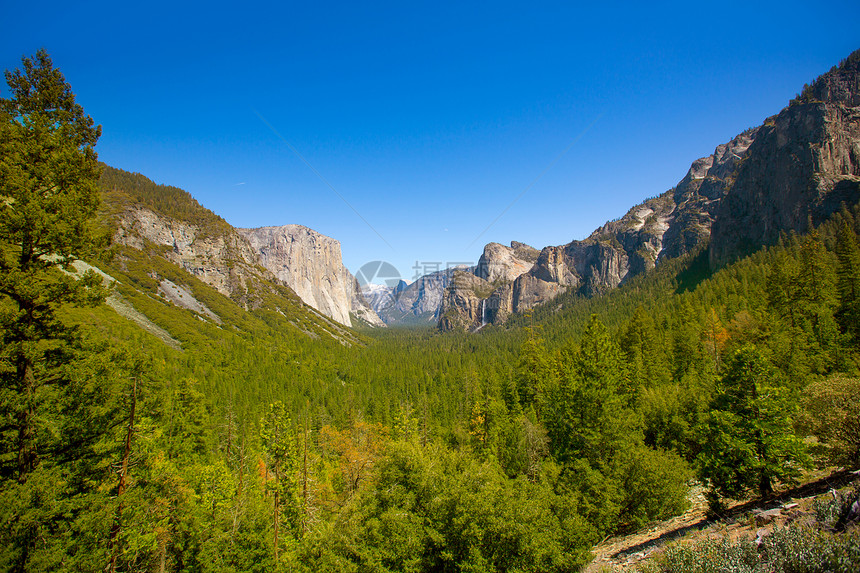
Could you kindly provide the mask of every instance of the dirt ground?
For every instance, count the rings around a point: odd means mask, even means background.
[[[860,477],[860,472],[837,470],[808,475],[806,483],[799,486],[778,492],[773,498],[765,500],[758,499],[730,502],[727,511],[718,519],[706,519],[707,503],[702,486],[692,488],[690,494],[691,507],[683,514],[666,521],[660,522],[633,534],[606,539],[592,549],[595,558],[583,569],[583,573],[632,572],[640,562],[661,552],[667,543],[683,539],[695,540],[704,538],[721,539],[728,537],[732,541],[745,537],[752,539],[760,535],[767,535],[774,527],[796,522],[814,521],[812,506],[814,499],[830,490],[844,487]]]

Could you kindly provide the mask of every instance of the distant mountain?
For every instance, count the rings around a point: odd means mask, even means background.
[[[409,285],[401,279],[398,284],[394,286],[382,285],[370,283],[361,286],[361,293],[367,303],[380,317],[383,310],[394,304],[396,296]]]
[[[684,178],[672,189],[634,207],[618,220],[608,222],[583,240],[543,248],[531,267],[523,272],[521,262],[503,261],[492,273],[477,273],[477,281],[461,276],[445,293],[438,326],[442,331],[457,328],[476,330],[484,324],[502,324],[511,313],[522,312],[570,290],[592,297],[617,287],[630,277],[650,270],[662,260],[682,255],[707,240],[712,268],[720,266],[777,240],[781,232],[803,232],[821,222],[845,204],[853,204],[860,200],[860,50],[817,80],[777,115],[717,147],[712,155],[694,161]]]
[[[449,285],[455,269],[446,269],[422,276],[409,285],[403,280],[394,288],[375,285],[364,285],[363,290],[365,298],[383,321],[389,325],[411,325],[434,324],[438,321],[443,295]],[[464,267],[471,273],[475,267]]]
[[[364,297],[384,322],[389,325],[417,325],[437,323],[443,311],[445,292],[451,283],[455,273],[465,272],[496,284],[513,281],[519,275],[529,270],[537,259],[539,251],[528,245],[513,240],[510,247],[495,243],[490,243],[486,246],[477,266],[452,268],[439,271],[422,276],[409,285],[403,281],[395,287],[376,285],[365,285],[362,289]]]

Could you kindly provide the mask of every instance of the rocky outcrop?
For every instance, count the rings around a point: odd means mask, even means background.
[[[511,282],[521,275],[530,270],[537,259],[540,252],[536,249],[523,243],[513,241],[509,247],[496,243],[490,243],[485,246],[474,274],[479,277],[491,283],[506,282]]]
[[[438,319],[444,292],[449,285],[454,271],[449,269],[436,272],[422,276],[403,288],[393,293],[392,304],[385,309],[383,318],[388,324],[399,323],[435,323]]]
[[[234,299],[248,307],[255,307],[257,302],[250,293],[249,283],[257,279],[271,280],[271,275],[259,268],[257,255],[246,241],[229,226],[217,233],[208,232],[199,226],[162,215],[143,207],[133,206],[117,216],[117,228],[113,238],[115,243],[143,250],[148,243],[161,248],[160,255],[216,289],[221,293]]]
[[[451,268],[424,275],[410,284],[403,282],[394,287],[383,285],[368,284],[362,287],[364,297],[386,324],[415,324],[438,323],[441,316],[446,289],[450,286],[454,272],[469,272],[488,283],[482,287],[482,291],[490,292],[495,288],[508,284],[531,268],[541,252],[523,243],[513,241],[510,247],[495,243],[490,243],[486,246],[477,266]]]
[[[355,279],[342,263],[340,242],[301,225],[278,226],[237,230],[247,241],[258,257],[262,265],[278,279],[295,291],[302,301],[342,324],[352,326],[350,312],[373,326],[383,326],[382,322],[360,294],[360,289]]]
[[[737,167],[734,183],[717,210],[710,248],[711,266],[719,266],[777,240],[780,233],[793,230],[801,233],[822,222],[844,203],[852,204],[860,200],[860,51],[853,54],[841,65],[819,78],[782,112],[766,121],[750,147],[747,160]]]
[[[523,243],[512,241],[510,247],[497,243],[486,244],[477,266],[471,269],[474,278],[467,278],[457,274],[458,280],[452,282],[441,299],[441,306],[437,314],[439,318],[438,328],[444,331],[456,328],[464,328],[474,331],[480,330],[483,326],[504,321],[516,307],[515,300],[514,281],[532,268],[541,253],[536,249]]]
[[[737,168],[747,155],[750,146],[757,136],[759,128],[754,128],[744,132],[725,144],[719,145],[712,155],[695,161],[686,175],[672,192],[672,199],[676,207],[674,215],[663,239],[661,258],[670,258],[682,255],[709,238],[716,215],[717,208],[733,183]]]

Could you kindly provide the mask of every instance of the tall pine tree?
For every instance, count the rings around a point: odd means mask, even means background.
[[[63,272],[74,260],[92,251],[98,240],[90,221],[99,203],[98,180],[101,170],[93,149],[101,130],[76,102],[70,87],[43,49],[33,59],[23,58],[23,69],[5,72],[11,98],[0,98],[0,297],[0,341],[3,347],[0,356],[0,422],[0,476],[7,478],[13,474],[22,484],[52,445],[40,426],[45,422],[41,412],[48,409],[59,388],[68,381],[61,371],[75,333],[57,318],[57,311],[63,304],[90,304],[102,301],[101,279],[91,271],[80,281]]]

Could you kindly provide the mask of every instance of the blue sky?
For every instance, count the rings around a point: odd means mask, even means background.
[[[104,162],[182,188],[233,225],[243,227],[299,223],[340,240],[346,265],[354,272],[367,261],[387,260],[411,280],[416,262],[422,270],[457,262],[476,262],[485,243],[519,240],[539,248],[582,238],[608,219],[619,217],[632,205],[674,186],[695,159],[781,109],[808,82],[860,47],[860,4],[855,1],[747,3],[599,3],[289,2],[266,4],[156,2],[132,4],[87,1],[5,5],[0,51],[2,69],[18,68],[20,57],[46,47],[87,111],[104,129],[97,151]]]

